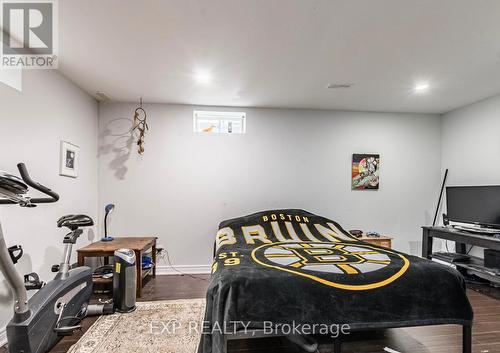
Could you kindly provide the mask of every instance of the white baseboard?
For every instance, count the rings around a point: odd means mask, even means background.
[[[1,329],[0,327],[0,347],[1,347],[7,344],[7,340],[6,327],[2,327]]]
[[[211,265],[176,265],[174,269],[169,266],[162,265],[157,267],[156,271],[157,275],[179,275],[180,273],[187,274],[211,274]],[[178,270],[179,272],[175,271]]]

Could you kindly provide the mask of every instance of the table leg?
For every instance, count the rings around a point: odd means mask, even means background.
[[[472,351],[472,327],[470,326],[463,326],[463,343],[462,352],[465,353],[471,353]]]
[[[135,251],[136,259],[136,265],[137,273],[136,294],[137,298],[141,298],[142,294],[142,252],[140,251]]]
[[[78,261],[77,259],[78,267],[84,266],[85,262],[85,256],[81,253],[77,253]]]
[[[432,254],[433,244],[433,237],[429,235],[429,230],[425,229],[423,230],[422,247],[422,257],[425,258],[430,259]]]
[[[466,248],[466,244],[458,242],[455,242],[455,252],[461,254],[466,254],[467,252]],[[458,272],[460,272],[463,276],[467,276],[467,269],[461,267],[457,267]]]
[[[153,244],[152,249],[152,260],[154,264],[152,271],[152,277],[155,278],[156,278],[156,271],[157,261],[157,257],[156,240]]]

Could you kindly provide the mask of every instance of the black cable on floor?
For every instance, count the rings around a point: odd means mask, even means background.
[[[165,251],[166,256],[168,264],[174,271],[182,275],[190,277],[190,278],[204,281],[209,282],[209,279],[196,276],[190,274],[184,273],[173,266],[170,260],[169,254],[167,250],[166,249],[162,249],[162,251]]]

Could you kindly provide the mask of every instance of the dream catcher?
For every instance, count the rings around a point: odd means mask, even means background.
[[[138,130],[139,134],[138,141],[137,139],[138,153],[143,156],[145,149],[144,147],[145,143],[145,134],[148,129],[147,116],[146,112],[143,108],[143,101],[141,97],[139,107],[135,109],[134,116],[134,123],[132,131]]]

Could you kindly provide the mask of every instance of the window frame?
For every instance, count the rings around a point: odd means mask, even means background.
[[[246,112],[236,111],[215,111],[197,110],[193,110],[193,132],[203,134],[208,134],[208,132],[204,132],[199,129],[199,120],[204,119],[208,120],[210,119],[217,120],[219,123],[224,120],[241,120],[242,127],[241,132],[224,132],[218,131],[213,134],[236,134],[234,135],[242,134],[246,134]]]

